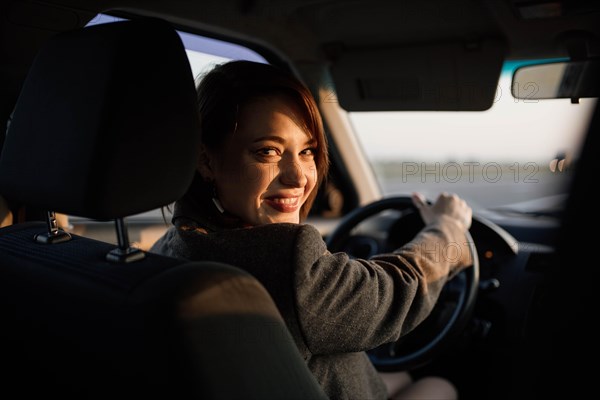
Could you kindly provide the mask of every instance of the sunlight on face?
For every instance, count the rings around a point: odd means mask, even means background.
[[[237,131],[228,137],[223,146],[216,154],[209,154],[212,176],[215,182],[218,197],[225,210],[251,225],[259,225],[271,223],[300,223],[300,209],[316,186],[317,178],[317,170],[314,158],[316,150],[316,140],[308,135],[299,125],[297,121],[301,121],[300,114],[293,103],[279,97],[268,97],[251,102],[240,109]]]

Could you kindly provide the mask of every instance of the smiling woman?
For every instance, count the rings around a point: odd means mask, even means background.
[[[301,112],[295,105],[283,97],[269,97],[255,100],[243,107],[239,114],[239,126],[220,148],[212,150],[205,149],[200,167],[203,178],[216,182],[214,201],[220,200],[221,206],[239,216],[247,223],[251,225],[280,222],[300,223],[301,217],[301,209],[312,194],[317,184],[318,176],[315,160],[317,141],[310,132],[302,130],[296,121],[302,121]],[[269,118],[259,119],[255,115],[265,115]],[[305,211],[302,219],[306,218]],[[223,148],[229,149],[226,153]],[[281,179],[276,178],[281,174]]]
[[[277,222],[299,223],[305,219],[316,196],[316,189],[327,175],[328,164],[327,145],[319,112],[310,92],[298,81],[278,68],[248,61],[234,61],[216,67],[203,78],[198,88],[198,100],[202,126],[200,154],[196,178],[187,195],[175,205],[175,220],[183,213],[191,213],[204,222],[202,229],[211,231],[220,226],[254,226]],[[198,211],[206,214],[198,217]]]
[[[202,190],[211,194],[213,200],[247,225],[259,225],[276,222],[286,222],[297,223],[305,219],[316,195],[315,189],[327,174],[328,162],[327,145],[319,112],[310,92],[296,80],[277,68],[245,61],[235,61],[216,67],[202,79],[198,89],[198,95],[202,126],[202,147],[200,151],[199,172],[206,183]],[[256,118],[257,114],[268,117]]]
[[[392,373],[383,381],[363,351],[388,341],[409,330],[427,315],[448,276],[469,265],[464,234],[471,224],[471,209],[458,196],[443,194],[431,207],[416,195],[414,202],[427,225],[411,244],[373,260],[350,260],[345,253],[329,254],[319,231],[311,225],[303,224],[328,169],[328,149],[317,104],[308,89],[290,73],[273,66],[245,61],[233,61],[215,67],[201,81],[198,88],[198,101],[201,121],[199,158],[194,181],[185,195],[175,202],[173,226],[150,250],[160,254],[193,260],[228,261],[251,273],[263,283],[275,301],[310,369],[331,398],[385,398],[404,399],[418,397],[456,399],[456,390],[450,382],[442,378],[432,378],[410,385],[411,377],[405,372]],[[429,245],[445,245],[462,242],[461,256],[442,260],[432,259],[420,249]],[[338,329],[349,331],[345,339],[339,340]],[[354,379],[358,370],[363,377],[359,380]]]

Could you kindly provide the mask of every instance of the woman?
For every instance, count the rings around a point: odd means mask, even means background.
[[[409,374],[385,374],[383,379],[372,366],[364,351],[395,340],[413,328],[429,314],[447,278],[468,264],[464,233],[471,224],[471,209],[455,195],[443,194],[431,207],[417,194],[414,201],[427,225],[410,244],[392,254],[384,254],[368,260],[352,260],[344,253],[332,254],[328,252],[319,232],[313,226],[302,224],[316,196],[317,187],[326,178],[328,165],[327,145],[317,106],[308,89],[292,76],[272,66],[244,61],[235,61],[218,66],[206,75],[198,87],[198,100],[202,125],[200,154],[196,177],[186,195],[175,204],[172,228],[153,246],[152,251],[178,257],[225,262],[249,271],[266,287],[277,305],[302,355],[330,398],[371,399],[427,397],[445,399],[457,397],[453,385],[439,377],[410,384]],[[460,244],[463,257],[454,263],[430,252],[433,245],[443,248],[451,242]]]

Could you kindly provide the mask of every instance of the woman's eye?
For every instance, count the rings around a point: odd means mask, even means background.
[[[304,150],[300,153],[303,155],[310,156],[314,156],[316,153],[316,149],[314,148],[309,148]]]
[[[278,153],[277,149],[273,148],[262,148],[257,151],[257,153],[258,155],[263,156],[277,156],[278,154]]]

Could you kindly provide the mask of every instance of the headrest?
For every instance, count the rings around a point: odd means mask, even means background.
[[[45,44],[34,61],[17,102],[0,159],[0,193],[14,201],[42,209],[101,220],[113,219],[150,210],[173,202],[184,194],[191,182],[195,171],[199,125],[193,76],[184,48],[178,35],[168,23],[159,19],[148,19],[110,23],[58,34]]]

